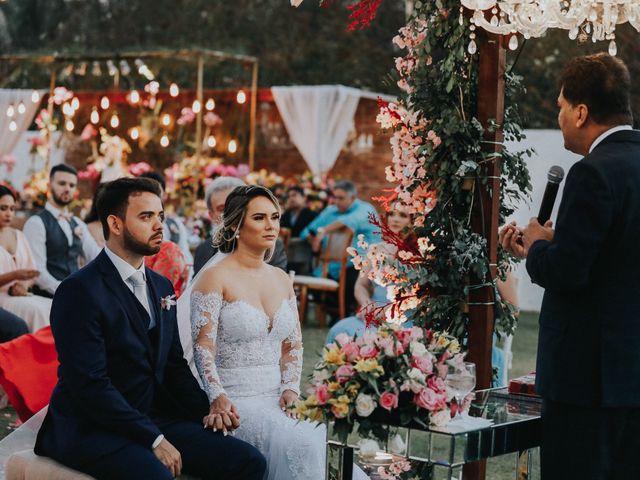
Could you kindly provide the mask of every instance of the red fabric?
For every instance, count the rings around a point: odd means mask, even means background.
[[[179,297],[188,282],[189,269],[184,257],[178,245],[170,241],[166,241],[162,243],[159,253],[152,256],[145,257],[145,265],[149,268],[169,279],[173,285],[177,297]]]
[[[7,394],[10,402],[23,422],[47,405],[57,381],[57,373],[58,361],[51,329],[47,326],[32,334],[23,335],[11,341],[0,344],[0,383]]]

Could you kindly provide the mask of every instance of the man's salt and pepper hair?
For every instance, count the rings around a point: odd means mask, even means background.
[[[217,225],[213,233],[213,245],[223,253],[230,253],[234,251],[237,245],[237,236],[239,231],[243,224],[250,201],[255,198],[262,197],[267,198],[280,212],[280,206],[278,200],[270,190],[261,186],[245,186],[237,186],[229,195],[226,200],[221,224]],[[270,261],[273,255],[273,249],[269,249],[265,256],[265,261]]]
[[[213,180],[207,187],[205,191],[205,202],[208,209],[211,209],[211,198],[213,194],[217,192],[231,190],[237,187],[246,186],[246,183],[242,180],[236,177],[224,176],[220,176]]]

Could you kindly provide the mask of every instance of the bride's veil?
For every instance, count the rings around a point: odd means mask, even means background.
[[[194,376],[200,381],[194,362],[192,333],[191,326],[190,298],[193,287],[206,270],[212,268],[229,254],[218,252],[208,261],[193,279],[188,286],[183,292],[177,302],[177,319],[179,335],[184,353],[184,357],[187,361]]]

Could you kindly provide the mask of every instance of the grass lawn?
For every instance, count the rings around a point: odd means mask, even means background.
[[[513,355],[513,367],[509,373],[509,377],[517,377],[535,369],[535,363],[538,333],[537,314],[523,313],[520,318],[520,322],[514,338],[512,347]],[[327,330],[318,328],[311,320],[303,329],[304,350],[303,391],[305,390],[314,365],[318,359],[326,337]],[[487,480],[512,480],[515,476],[515,455],[507,455],[489,460],[487,470]],[[0,411],[0,439],[11,433],[15,427],[17,417],[14,410],[9,406]],[[539,457],[536,457],[533,479],[539,479]]]

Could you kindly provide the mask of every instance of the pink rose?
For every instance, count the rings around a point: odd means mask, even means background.
[[[379,403],[380,403],[380,406],[390,411],[394,408],[397,408],[398,404],[398,395],[394,393],[390,392],[386,392],[381,395]]]
[[[327,402],[331,397],[331,395],[326,384],[322,384],[315,388],[316,389],[315,393],[318,405],[323,405],[327,403]]]
[[[340,344],[338,345],[343,346],[352,341],[352,338],[347,334],[343,332],[343,333],[338,334],[335,338],[335,343]]]
[[[344,383],[346,382],[354,375],[355,371],[352,365],[347,364],[345,365],[341,365],[336,371],[335,375],[339,383]]]
[[[414,356],[412,359],[412,366],[418,369],[422,372],[428,375],[432,373],[433,369],[433,365],[430,354],[423,356],[417,356],[419,357]]]
[[[407,346],[408,346],[412,339],[412,334],[411,330],[407,329],[403,329],[395,332],[395,334],[398,339],[401,343],[405,350]]]
[[[365,359],[373,358],[377,357],[377,356],[379,352],[377,348],[375,346],[371,345],[366,345],[362,347],[361,347],[359,352],[361,357]]]
[[[384,351],[385,355],[391,357],[395,356],[394,344],[395,342],[393,337],[381,337],[377,343],[380,349]]]
[[[414,396],[414,403],[419,407],[429,411],[433,411],[438,403],[438,396],[435,391],[429,388],[423,388],[419,393]]]
[[[95,137],[98,133],[96,129],[89,122],[84,128],[81,134],[80,138],[84,141],[88,141]]]
[[[350,342],[343,346],[341,350],[345,355],[347,361],[352,362],[356,360],[360,354],[360,350],[358,346],[354,342]]]

